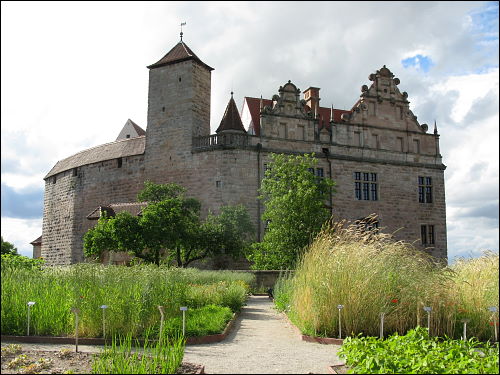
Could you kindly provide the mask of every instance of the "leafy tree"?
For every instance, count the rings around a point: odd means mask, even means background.
[[[145,181],[143,190],[140,191],[137,197],[138,201],[143,202],[159,202],[165,199],[170,198],[175,198],[180,196],[185,193],[186,189],[179,185],[174,183],[162,184],[156,184],[150,181]]]
[[[283,154],[272,154],[270,167],[266,172],[263,180],[259,198],[265,201],[265,209],[262,219],[268,223],[262,243],[253,244],[248,259],[254,262],[253,268],[260,269],[293,269],[303,250],[320,230],[322,226],[329,218],[330,212],[325,203],[327,197],[335,184],[331,179],[317,177],[310,171],[317,165],[317,159],[312,155],[287,156]]]
[[[3,236],[1,236],[1,255],[6,254],[19,255],[17,251],[17,248],[12,244],[8,242],[3,240]]]
[[[193,261],[221,254],[228,254],[236,256],[243,252],[248,243],[246,239],[252,231],[250,219],[246,210],[243,206],[230,207],[222,207],[220,216],[209,215],[206,220],[202,221],[200,216],[201,206],[200,202],[193,198],[184,197],[185,189],[177,184],[158,185],[147,181],[144,190],[139,193],[138,200],[148,200],[148,205],[144,208],[140,217],[135,217],[128,213],[120,213],[111,218],[105,217],[101,218],[96,226],[88,231],[84,237],[84,251],[86,256],[99,256],[104,250],[113,251],[125,251],[147,262],[159,265],[162,253],[166,253],[166,257],[170,264],[174,262],[180,267],[186,267]]]

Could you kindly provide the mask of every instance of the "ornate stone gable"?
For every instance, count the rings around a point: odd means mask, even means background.
[[[420,125],[417,118],[409,108],[408,93],[400,91],[398,87],[400,80],[384,65],[381,69],[369,75],[369,80],[373,82],[369,88],[367,85],[362,85],[360,98],[352,108],[351,113],[342,115],[342,120],[347,123],[354,124],[372,125],[402,130],[424,133],[429,129],[426,124]]]
[[[299,89],[289,80],[284,86],[280,86],[278,91],[279,95],[273,95],[272,100],[272,107],[267,106],[263,108],[263,112],[268,115],[287,116],[305,119],[310,119],[310,115],[305,110],[305,101],[300,99],[301,90]]]

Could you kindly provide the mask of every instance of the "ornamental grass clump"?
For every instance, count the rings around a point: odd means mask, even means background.
[[[442,266],[435,264],[430,256],[406,243],[394,240],[390,235],[361,230],[359,226],[342,221],[325,226],[300,261],[294,276],[289,282],[292,284],[290,296],[290,318],[307,334],[335,337],[339,334],[337,305],[344,305],[342,312],[342,331],[347,335],[362,333],[368,335],[379,335],[380,313],[385,312],[385,333],[399,332],[403,333],[419,324],[424,325],[426,321],[422,310],[422,306],[444,306],[448,298],[446,288],[450,285],[452,273],[443,270]],[[443,311],[436,307],[433,316],[431,331],[435,334],[446,334],[446,327],[441,323]]]
[[[483,256],[477,258],[467,259],[460,258],[451,268],[454,272],[453,285],[449,292],[454,304],[449,306],[450,313],[454,318],[456,322],[455,337],[459,337],[462,331],[463,323],[461,323],[461,319],[471,319],[467,324],[467,335],[476,337],[484,340],[493,338],[494,332],[494,324],[498,324],[498,313],[489,312],[489,307],[498,307],[499,297],[499,255],[491,252],[485,252]]]

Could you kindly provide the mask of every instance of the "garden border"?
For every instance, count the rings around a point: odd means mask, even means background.
[[[40,343],[45,344],[75,344],[75,337],[40,336],[22,336],[4,335],[2,334],[0,339],[3,342]],[[186,345],[206,344],[223,341],[227,336],[234,325],[239,313],[233,313],[233,317],[227,324],[223,332],[219,334],[195,337],[186,337]],[[78,337],[78,345],[100,345],[111,344],[112,342],[111,338],[84,338]],[[139,339],[139,344],[144,345],[144,340]]]
[[[333,338],[327,337],[320,337],[304,335],[300,330],[288,317],[286,313],[282,312],[287,322],[291,325],[298,335],[302,341],[317,343],[318,343],[326,345],[342,345],[344,340],[342,339]]]

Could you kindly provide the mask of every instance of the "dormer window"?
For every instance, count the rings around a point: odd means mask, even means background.
[[[128,134],[127,133],[126,138],[130,138],[130,134]]]

